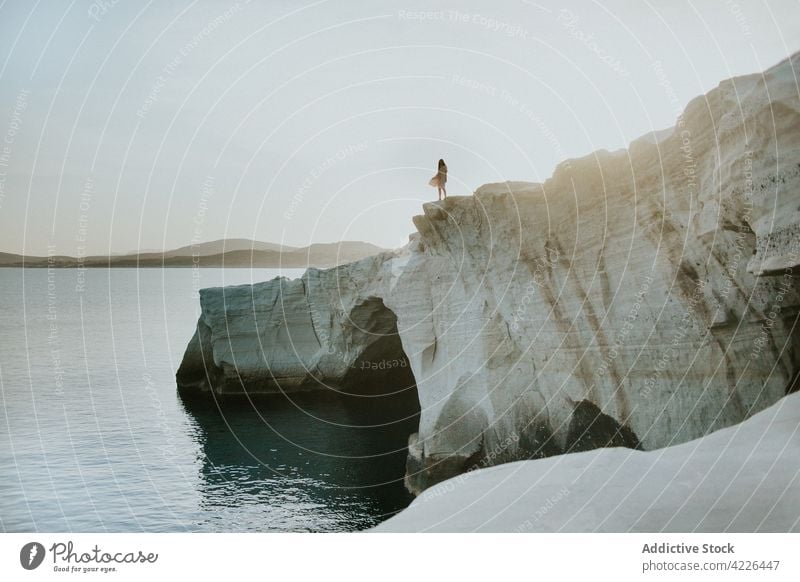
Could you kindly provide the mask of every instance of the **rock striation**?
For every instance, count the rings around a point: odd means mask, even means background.
[[[410,437],[406,484],[414,492],[473,468],[606,446],[654,449],[688,441],[745,420],[796,388],[800,366],[798,265],[800,261],[800,54],[762,73],[734,78],[689,103],[672,130],[639,138],[626,151],[596,153],[562,163],[545,183],[508,182],[481,186],[473,195],[424,204],[407,246],[327,270],[309,269],[302,278],[200,291],[202,314],[176,377],[184,397],[320,388],[375,393],[417,389],[421,411],[419,431]],[[408,361],[408,367],[387,365],[392,361]]]

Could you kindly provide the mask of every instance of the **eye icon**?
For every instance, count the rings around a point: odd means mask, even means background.
[[[27,570],[33,570],[41,565],[45,557],[45,549],[43,545],[37,542],[30,542],[23,546],[20,552],[20,562],[23,568]]]

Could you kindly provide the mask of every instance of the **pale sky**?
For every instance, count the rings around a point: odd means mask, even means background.
[[[414,229],[411,219],[437,192],[426,184],[443,156],[449,165],[449,195],[470,194],[483,183],[507,180],[544,181],[559,161],[601,149],[617,150],[644,133],[672,125],[687,102],[732,76],[762,71],[800,49],[800,1],[748,2],[744,0],[565,2],[511,0],[450,2],[322,0],[316,1],[257,1],[7,0],[0,5],[0,251],[46,254],[50,243],[58,254],[99,253],[178,247],[196,241],[239,236],[300,246],[315,242],[362,239],[389,248],[401,245]]]

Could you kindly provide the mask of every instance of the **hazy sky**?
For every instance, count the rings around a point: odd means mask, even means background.
[[[449,194],[471,194],[480,184],[506,180],[544,181],[559,161],[601,148],[616,150],[647,131],[671,126],[685,103],[731,76],[761,71],[800,49],[800,1],[755,2],[715,0],[693,1],[533,2],[518,0],[432,2],[328,1],[259,1],[5,0],[0,12],[0,251],[46,254],[51,244],[59,254],[98,253],[172,247],[224,237],[245,237],[296,245],[345,239],[364,240],[388,247],[398,247],[414,229],[410,218],[437,192],[427,184],[441,156],[449,163]]]

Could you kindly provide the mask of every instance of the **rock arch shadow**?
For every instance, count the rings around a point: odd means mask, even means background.
[[[394,312],[386,306],[380,297],[369,297],[352,308],[349,314],[350,329],[347,338],[348,345],[366,346],[358,355],[341,381],[341,389],[348,394],[378,396],[390,396],[416,402],[417,412],[419,404],[415,380],[409,359],[404,350],[397,326],[397,318]]]

